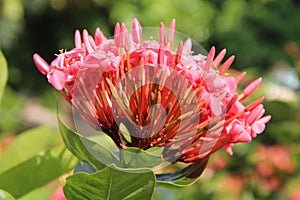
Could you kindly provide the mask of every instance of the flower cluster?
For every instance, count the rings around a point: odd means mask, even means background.
[[[262,97],[245,106],[244,100],[253,94],[263,80],[259,78],[252,82],[238,94],[238,86],[245,76],[245,72],[235,77],[225,73],[234,60],[234,56],[229,57],[226,61],[222,62],[226,53],[225,49],[215,56],[215,47],[211,48],[207,56],[200,54],[194,55],[192,39],[187,39],[175,46],[174,42],[175,26],[174,19],[167,30],[162,22],[158,31],[159,38],[157,42],[153,37],[143,39],[142,28],[138,20],[134,19],[130,33],[124,24],[116,23],[113,40],[106,38],[98,28],[92,37],[85,29],[82,34],[76,29],[75,36],[75,48],[69,51],[62,51],[50,65],[41,58],[38,54],[34,54],[33,59],[35,64],[42,74],[47,75],[48,80],[82,116],[92,127],[108,134],[119,148],[136,147],[144,150],[154,147],[164,147],[163,154],[164,159],[173,162],[181,161],[188,163],[203,159],[219,149],[223,147],[232,155],[232,144],[240,142],[249,142],[265,129],[265,124],[270,120],[271,116],[264,116],[263,97]],[[121,124],[125,126],[127,131],[120,129]]]

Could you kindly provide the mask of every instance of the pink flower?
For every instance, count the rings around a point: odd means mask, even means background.
[[[300,189],[298,189],[298,191],[293,195],[292,200],[300,200]]]
[[[94,51],[100,43],[107,40],[103,35],[99,28],[95,33],[95,38],[91,37],[85,29],[83,32],[83,43],[82,43],[80,34],[78,30],[76,30],[75,35],[75,48],[70,51],[66,52],[60,51],[60,53],[55,60],[53,60],[49,66],[38,54],[34,54],[33,58],[35,63],[38,68],[42,73],[47,75],[48,81],[58,90],[62,90],[66,84],[73,84],[76,78],[77,73],[80,67],[78,64],[82,62],[86,57],[86,56]]]
[[[242,142],[250,142],[253,138],[262,133],[271,116],[263,116],[265,111],[262,104],[263,97],[247,105],[244,104],[244,100],[253,94],[261,82],[261,78],[255,80],[244,89],[241,94],[236,93],[238,86],[244,77],[245,72],[236,77],[225,73],[235,59],[233,55],[222,63],[227,50],[223,50],[215,57],[216,51],[213,46],[207,56],[200,54],[194,55],[192,40],[181,41],[178,45],[174,44],[175,20],[172,20],[166,36],[166,27],[161,23],[158,31],[159,39],[142,40],[142,28],[138,20],[134,18],[132,26],[132,32],[128,32],[125,24],[115,24],[114,39],[105,39],[100,29],[96,29],[94,38],[84,30],[81,38],[79,31],[75,31],[75,48],[65,52],[61,51],[55,60],[49,65],[37,54],[33,55],[34,62],[41,73],[47,75],[48,80],[82,116],[92,127],[108,134],[119,148],[134,147],[146,150],[154,146],[164,147],[163,154],[164,159],[173,162],[193,162],[203,159],[223,147],[232,155],[232,144]],[[120,129],[120,124],[125,125],[130,135],[129,139]]]
[[[49,200],[67,200],[67,199],[64,194],[63,189],[62,187],[58,187],[55,192],[55,193],[51,195],[48,199]]]

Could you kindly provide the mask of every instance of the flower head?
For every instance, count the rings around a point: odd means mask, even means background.
[[[33,58],[38,69],[47,76],[48,80],[82,116],[92,127],[108,134],[119,148],[136,147],[145,150],[155,146],[164,148],[162,155],[164,159],[173,163],[180,161],[188,163],[198,161],[207,157],[214,152],[223,147],[232,155],[232,144],[240,142],[249,142],[265,129],[265,124],[270,120],[270,116],[263,116],[265,111],[262,104],[263,97],[248,105],[244,105],[244,100],[253,94],[261,82],[261,77],[251,83],[238,95],[237,91],[238,85],[246,74],[243,73],[236,77],[230,76],[226,72],[234,60],[234,55],[222,63],[227,50],[223,50],[215,56],[216,49],[212,47],[207,56],[193,53],[193,43],[191,39],[174,44],[175,20],[173,20],[167,30],[162,22],[158,31],[158,41],[151,37],[143,41],[142,28],[138,20],[134,18],[131,33],[127,29],[125,24],[116,24],[113,39],[107,39],[98,28],[92,37],[85,29],[81,35],[79,31],[75,31],[75,48],[69,51],[61,51],[55,60],[49,65],[36,53]],[[125,126],[129,134],[129,138],[119,126]]]

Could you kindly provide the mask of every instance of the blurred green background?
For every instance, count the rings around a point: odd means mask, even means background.
[[[56,111],[55,91],[47,82],[46,78],[38,72],[33,63],[32,58],[33,53],[37,52],[49,62],[54,58],[59,49],[73,49],[73,36],[75,29],[87,29],[91,34],[98,26],[109,38],[113,33],[115,22],[125,22],[130,28],[133,17],[137,17],[144,27],[157,27],[161,20],[168,26],[172,18],[176,18],[177,24],[176,30],[183,33],[198,41],[207,50],[214,44],[219,52],[223,48],[227,49],[227,56],[236,55],[236,59],[233,65],[233,69],[247,72],[249,80],[259,76],[264,77],[264,81],[256,96],[266,96],[265,106],[268,114],[273,116],[264,134],[255,139],[251,144],[239,144],[234,147],[235,155],[231,157],[222,151],[214,155],[200,181],[191,187],[179,190],[156,189],[155,199],[287,199],[300,200],[300,109],[299,104],[300,44],[300,2],[295,0],[163,0],[28,0],[0,0],[0,48],[6,57],[9,67],[9,81],[5,93],[0,111],[0,150],[4,151],[7,146],[20,132],[42,124],[56,128]]]

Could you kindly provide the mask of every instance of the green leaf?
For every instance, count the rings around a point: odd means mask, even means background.
[[[154,191],[155,185],[155,177],[152,171],[145,171],[142,173],[133,173],[117,170],[108,167],[92,174],[80,173],[75,174],[67,178],[67,183],[64,190],[66,197],[70,200],[84,200],[88,199],[99,200],[118,200],[122,199],[126,200],[139,200],[141,199],[146,200],[151,199]]]
[[[56,147],[50,150],[41,152],[37,155],[1,173],[0,174],[0,188],[4,189],[17,198],[33,190],[46,184],[64,174],[72,170],[78,162],[76,158],[64,147]]]
[[[114,164],[121,167],[122,165],[118,159],[108,150],[103,146],[89,139],[78,134],[77,132],[73,131],[64,124],[58,116],[58,118],[60,131],[65,144],[69,151],[73,153],[79,160],[84,161],[88,163],[96,169],[100,170],[104,168],[108,165]]]
[[[186,187],[191,185],[197,181],[203,172],[206,167],[209,157],[206,157],[202,159],[191,164],[183,169],[182,169],[178,171],[169,173],[156,175],[157,177],[157,186],[165,187],[167,188],[171,188]]]
[[[157,184],[158,187],[162,187],[172,189],[182,188],[187,187],[192,185],[196,182],[198,181],[199,177],[195,178],[191,178],[183,177],[177,180],[172,182],[173,181],[158,181]]]
[[[22,162],[35,155],[41,151],[57,145],[60,139],[60,135],[56,132],[51,131],[49,127],[42,126],[44,127],[39,127],[32,129],[20,134],[8,148],[3,154],[0,158],[1,167],[0,169],[0,173]]]
[[[0,190],[0,200],[15,200],[15,199],[12,195],[5,191],[1,189]]]
[[[151,168],[163,163],[163,159],[162,159],[161,155],[155,155],[143,150],[136,148],[126,148],[121,151],[121,161],[127,165],[127,167],[142,168]]]
[[[0,53],[0,104],[1,106],[1,102],[4,91],[8,77],[8,73],[7,64],[6,60],[1,50]]]

